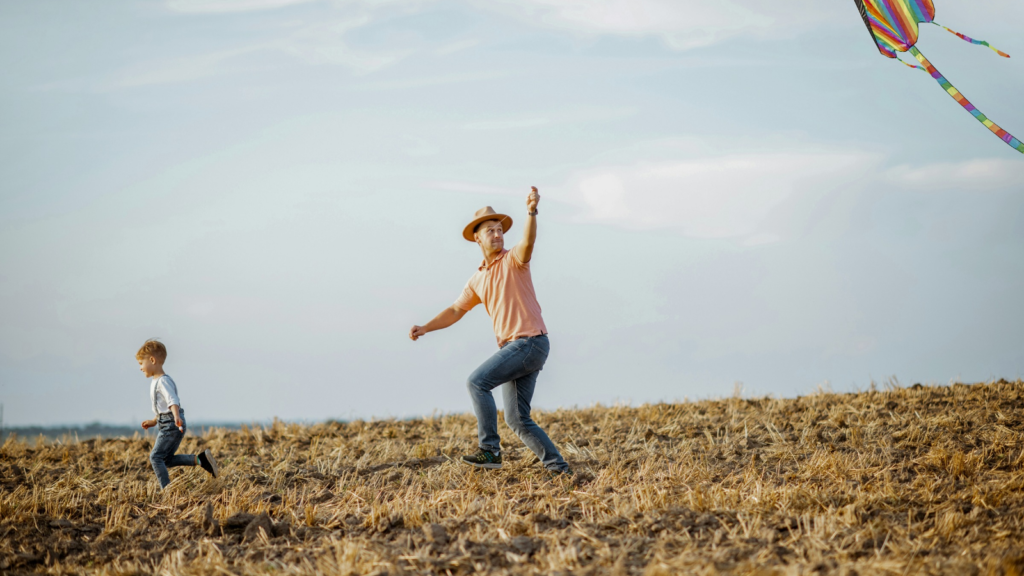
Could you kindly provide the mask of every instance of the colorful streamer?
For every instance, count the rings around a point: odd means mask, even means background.
[[[953,86],[936,69],[915,46],[910,48],[910,52],[924,67],[929,74],[939,83],[942,88],[966,110],[998,137],[1014,149],[1024,153],[1024,144],[990,120],[976,108]]]
[[[931,23],[944,29],[962,39],[973,44],[978,45],[986,46],[1001,56],[1006,58],[1010,58],[1010,55],[999,50],[992,46],[988,42],[981,40],[976,40],[963,34],[953,30],[936,22],[932,21]]]
[[[910,68],[917,69],[927,73],[927,69],[922,66],[908,63],[897,57],[895,60],[899,63]]]

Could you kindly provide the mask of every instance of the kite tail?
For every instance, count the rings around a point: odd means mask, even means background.
[[[925,67],[927,72],[938,82],[943,89],[980,122],[1007,144],[1020,152],[1024,154],[1024,144],[990,120],[970,103],[963,95],[944,78],[916,47],[912,46],[909,52]]]
[[[976,40],[933,21],[930,22],[944,29],[965,41],[972,43],[972,44],[986,46],[1001,56],[1006,58],[1010,58],[1010,55],[999,50],[992,46],[988,42],[981,40]]]
[[[905,66],[923,71],[927,73],[927,70],[923,67],[918,65],[914,65],[906,62],[901,59],[898,56],[894,59],[901,64],[905,65]]]

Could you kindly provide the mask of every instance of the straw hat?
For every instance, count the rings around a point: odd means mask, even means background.
[[[507,215],[496,213],[492,207],[487,206],[475,212],[474,219],[463,229],[463,236],[467,241],[475,242],[474,233],[474,229],[481,223],[488,220],[500,220],[503,233],[507,232],[512,226],[512,219]]]

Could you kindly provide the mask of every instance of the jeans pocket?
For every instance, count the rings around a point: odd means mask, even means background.
[[[523,358],[523,368],[529,373],[535,372],[541,370],[545,363],[548,353],[547,346],[538,345],[538,343],[531,340],[529,350]]]

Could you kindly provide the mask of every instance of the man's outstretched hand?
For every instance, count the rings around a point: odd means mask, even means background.
[[[539,204],[540,196],[538,190],[536,186],[531,186],[531,192],[528,196],[526,201],[528,212],[533,212],[537,210],[537,205]]]
[[[425,326],[414,325],[409,332],[409,338],[414,341],[429,332],[446,328],[450,326],[459,320],[465,315],[466,311],[459,308],[456,305],[446,308],[433,319]]]

